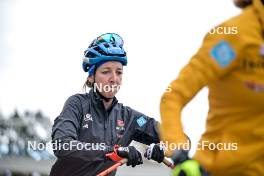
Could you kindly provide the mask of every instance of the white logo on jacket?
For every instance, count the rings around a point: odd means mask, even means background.
[[[84,127],[82,128],[88,128],[89,127],[88,124],[86,124],[82,126]]]
[[[82,127],[84,128],[88,128],[89,127],[88,123],[90,122],[88,121],[93,121],[93,119],[91,115],[92,114],[87,114],[82,118],[84,119],[84,123]]]
[[[93,121],[93,119],[91,115],[92,114],[86,114],[84,117],[84,121]]]

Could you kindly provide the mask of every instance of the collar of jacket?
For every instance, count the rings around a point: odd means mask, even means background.
[[[253,3],[253,5],[256,10],[258,16],[261,22],[261,25],[263,31],[264,29],[264,6],[262,2],[260,1],[262,0],[254,0]]]
[[[91,88],[89,92],[90,96],[91,94],[92,101],[93,103],[98,104],[102,104],[104,108],[103,99],[101,99],[99,95],[95,92],[93,88]],[[112,109],[118,102],[117,98],[115,96],[113,99],[112,106],[108,109]]]

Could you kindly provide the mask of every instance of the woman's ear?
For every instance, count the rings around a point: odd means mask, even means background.
[[[94,83],[94,75],[90,76],[86,79],[92,84]]]

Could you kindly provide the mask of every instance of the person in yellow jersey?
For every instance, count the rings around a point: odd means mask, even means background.
[[[242,9],[241,14],[228,20],[211,30],[205,37],[202,45],[196,54],[192,57],[190,61],[181,71],[178,77],[169,85],[169,89],[162,96],[160,107],[162,124],[161,129],[163,140],[172,143],[178,143],[186,140],[183,131],[181,123],[181,111],[190,100],[206,85],[209,89],[209,110],[206,125],[206,130],[201,138],[193,161],[198,161],[199,164],[213,176],[264,176],[264,0],[237,0],[233,2]],[[190,175],[199,175],[199,173],[194,174],[190,174],[192,167],[185,166],[176,168],[175,174]]]

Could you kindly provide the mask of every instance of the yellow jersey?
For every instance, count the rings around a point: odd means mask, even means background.
[[[167,90],[162,97],[160,106],[161,118],[161,132],[163,141],[167,141],[170,143],[176,143],[185,141],[185,137],[181,123],[181,112],[184,107],[197,93],[202,88],[207,86],[209,90],[209,110],[206,125],[206,130],[202,136],[199,145],[203,145],[205,140],[213,145],[201,146],[196,151],[194,158],[198,160],[202,166],[214,176],[249,176],[264,175],[264,7],[261,0],[253,0],[253,4],[243,9],[241,14],[228,20],[215,28],[207,34],[200,49],[191,59],[189,63],[182,69],[177,79],[172,82]]]

